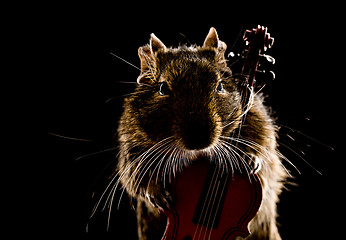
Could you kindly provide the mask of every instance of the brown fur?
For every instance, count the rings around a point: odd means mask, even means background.
[[[235,150],[240,151],[251,168],[256,170],[263,187],[263,201],[257,214],[250,224],[251,235],[246,239],[260,239],[281,240],[276,224],[277,211],[276,207],[286,176],[277,147],[277,128],[263,103],[263,98],[248,88],[246,78],[234,78],[226,63],[224,56],[226,44],[219,40],[215,29],[212,27],[202,47],[194,46],[188,47],[168,48],[152,33],[150,43],[138,49],[141,62],[141,73],[137,80],[139,84],[135,92],[124,100],[124,110],[118,129],[120,148],[120,155],[118,167],[121,183],[131,197],[137,200],[137,214],[139,239],[161,239],[166,223],[166,217],[159,214],[158,207],[167,208],[172,204],[172,198],[168,186],[173,176],[192,161],[203,155],[208,155],[212,160],[223,155],[216,155],[214,146],[223,146],[226,152],[236,144]],[[238,165],[246,165],[237,158],[232,161],[239,161]],[[229,160],[224,157],[222,161],[227,165]]]

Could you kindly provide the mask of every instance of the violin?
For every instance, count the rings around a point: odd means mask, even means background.
[[[175,196],[175,209],[163,210],[167,217],[167,225],[165,233],[162,240],[190,240],[194,239],[231,240],[238,236],[245,237],[249,235],[247,226],[249,222],[256,214],[260,206],[262,199],[262,190],[260,182],[256,175],[252,174],[247,175],[236,173],[228,173],[221,168],[213,165],[206,160],[201,160],[195,162],[181,173],[176,179],[173,185]]]
[[[267,28],[262,26],[258,26],[257,29],[246,30],[244,34],[243,39],[248,47],[247,53],[245,57],[245,61],[241,72],[243,76],[247,76],[248,80],[251,84],[252,88],[255,84],[256,80],[255,79],[255,75],[258,69],[259,61],[260,56],[265,57],[267,61],[273,64],[275,63],[275,59],[268,55],[262,55],[261,52],[262,50],[266,51],[269,48],[271,48],[274,42],[274,38],[270,37],[270,33],[267,32]]]
[[[219,165],[212,163],[207,159],[198,159],[176,176],[172,184],[172,191],[174,198],[174,208],[161,210],[167,217],[167,224],[162,240],[190,240],[194,239],[213,240],[235,240],[236,237],[240,236],[244,238],[250,234],[248,227],[249,223],[257,213],[262,201],[262,187],[260,181],[255,173],[249,173],[248,171],[234,172]],[[243,39],[248,47],[244,57],[245,61],[242,70],[242,75],[247,76],[249,82],[252,88],[255,83],[255,74],[257,70],[259,58],[261,51],[271,47],[274,40],[267,32],[267,28],[259,26],[256,29],[246,30]]]

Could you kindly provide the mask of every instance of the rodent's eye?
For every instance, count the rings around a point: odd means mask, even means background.
[[[159,93],[161,96],[168,95],[170,94],[170,90],[167,83],[165,82],[161,82],[160,85],[159,89]]]
[[[218,85],[216,89],[216,90],[218,93],[222,93],[224,89],[221,81],[219,81]]]

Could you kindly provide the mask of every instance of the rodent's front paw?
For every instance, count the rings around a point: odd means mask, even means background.
[[[262,163],[260,159],[256,156],[253,156],[251,159],[251,161],[249,165],[252,170],[250,171],[254,174],[257,174],[262,168]]]
[[[157,192],[154,194],[148,194],[147,193],[146,198],[150,204],[156,208],[167,209],[169,209],[173,207],[173,199],[170,193],[166,190],[162,190],[158,192]]]

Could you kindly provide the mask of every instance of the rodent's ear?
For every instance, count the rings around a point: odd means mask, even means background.
[[[151,36],[149,44],[143,46],[138,49],[138,54],[140,59],[141,65],[141,73],[137,80],[138,83],[144,83],[149,80],[147,79],[148,72],[151,72],[155,65],[155,53],[160,50],[162,51],[166,51],[166,47],[153,33],[149,36]]]
[[[214,27],[211,27],[207,36],[204,42],[203,47],[209,47],[218,48],[218,44],[219,40],[216,30]]]
[[[150,66],[154,60],[154,57],[152,53],[151,48],[149,45],[144,45],[146,46],[139,47],[138,51],[138,55],[140,59],[141,65],[141,71],[142,73],[146,71],[150,68]]]
[[[219,40],[219,38],[216,29],[213,27],[211,27],[207,36],[204,42],[203,47],[210,47],[218,49],[220,53],[224,54],[224,53],[226,50],[227,46],[223,41]]]
[[[151,50],[153,54],[157,51],[160,50],[166,51],[164,50],[166,50],[166,46],[162,43],[162,41],[155,36],[153,32],[151,35],[150,44]]]
[[[147,72],[151,69],[154,62],[154,58],[150,45],[147,44],[147,45],[140,47],[139,46],[138,53],[141,64],[141,71],[140,75],[137,79],[138,84],[143,83],[146,81],[146,76]]]

